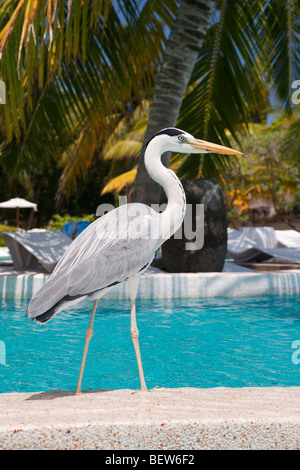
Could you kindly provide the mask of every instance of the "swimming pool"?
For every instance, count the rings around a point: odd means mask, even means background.
[[[163,299],[137,299],[137,321],[140,334],[140,347],[147,387],[201,387],[300,386],[300,364],[296,347],[300,348],[300,308],[298,295],[284,296],[276,296]],[[84,344],[86,328],[90,317],[92,302],[83,302],[58,315],[47,324],[39,325],[24,317],[28,299],[8,299],[1,300],[0,308],[0,393],[17,391],[22,392],[46,391],[55,389],[74,390],[77,382]],[[116,300],[102,299],[99,303],[94,324],[94,335],[90,344],[83,380],[82,389],[102,389],[139,388],[139,379],[134,351],[130,334],[130,305],[127,299]]]

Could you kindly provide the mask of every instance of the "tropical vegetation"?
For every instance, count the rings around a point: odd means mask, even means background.
[[[258,222],[262,219],[271,219],[287,223],[292,229],[298,229],[289,216],[299,207],[300,179],[300,172],[299,157],[295,159],[291,150],[286,148],[286,138],[288,129],[292,128],[296,118],[289,119],[279,119],[271,125],[267,126],[260,124],[252,124],[247,135],[241,137],[242,147],[244,151],[243,158],[239,159],[233,170],[225,172],[223,176],[225,201],[227,206],[230,225],[237,227],[250,221]],[[259,206],[263,212],[259,213]]]
[[[39,225],[45,225],[55,212],[77,215],[89,214],[102,202],[115,202],[114,192],[124,191],[129,197],[137,184],[136,173],[144,188],[145,175],[141,164],[132,158],[153,129],[164,123],[180,127],[203,139],[246,148],[254,131],[259,135],[255,149],[251,150],[252,162],[246,170],[243,163],[226,158],[196,157],[174,155],[166,160],[181,178],[214,176],[231,195],[232,187],[240,181],[235,175],[242,170],[244,181],[239,190],[249,192],[254,183],[263,189],[263,172],[255,179],[262,148],[276,133],[276,148],[269,154],[271,159],[282,158],[283,172],[299,175],[294,168],[299,166],[299,138],[300,120],[291,118],[294,108],[291,98],[293,80],[300,77],[300,6],[298,1],[262,0],[221,0],[195,3],[193,26],[201,19],[198,42],[186,34],[178,39],[178,30],[187,31],[192,21],[189,12],[191,2],[183,0],[18,0],[0,1],[0,75],[6,86],[6,104],[1,106],[0,121],[1,151],[0,178],[0,200],[20,195],[39,203]],[[270,106],[270,99],[275,97],[287,122],[279,129],[270,127],[266,141],[260,128],[253,127],[252,123],[264,123]],[[185,71],[180,90],[176,71],[176,67]],[[155,112],[153,102],[160,103],[159,112]],[[283,183],[283,173],[277,181],[280,187]],[[286,149],[279,156],[279,147]],[[236,193],[232,204],[239,200]],[[155,196],[149,189],[150,199]]]

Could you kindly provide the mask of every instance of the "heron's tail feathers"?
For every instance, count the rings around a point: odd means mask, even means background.
[[[46,311],[41,314],[32,317],[29,312],[29,304],[25,315],[31,317],[31,321],[32,320],[36,319],[38,323],[45,323],[52,319],[56,314],[72,305],[77,303],[84,299],[87,296],[83,295],[78,295],[72,296],[66,295],[61,299],[54,305]]]

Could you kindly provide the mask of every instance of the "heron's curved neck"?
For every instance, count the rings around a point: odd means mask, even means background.
[[[161,161],[161,155],[168,150],[154,139],[147,146],[144,157],[145,166],[151,178],[163,187],[166,193],[168,201],[165,211],[161,214],[161,236],[163,240],[165,240],[172,236],[180,226],[184,218],[186,207],[186,200],[184,190],[180,181],[172,170],[166,168]]]

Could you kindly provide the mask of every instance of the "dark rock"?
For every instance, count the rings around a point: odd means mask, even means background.
[[[187,204],[187,212],[181,229],[162,245],[162,251],[163,260],[166,271],[171,272],[221,272],[223,268],[227,251],[227,220],[225,207],[222,192],[220,187],[215,180],[211,179],[193,179],[181,181],[186,194]],[[161,204],[167,201],[165,194],[161,194]],[[204,205],[204,226],[203,223],[203,206],[202,209],[202,217],[200,204]],[[191,248],[191,242],[194,242],[194,249],[187,249],[188,243]],[[195,234],[194,239],[191,239],[191,231]]]

